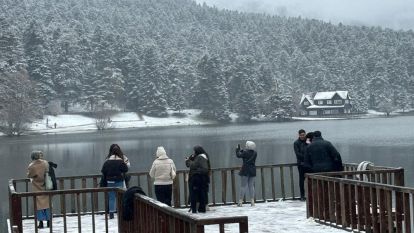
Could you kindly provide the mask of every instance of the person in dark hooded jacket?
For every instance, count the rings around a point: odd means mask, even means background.
[[[306,152],[306,148],[308,144],[306,142],[306,134],[305,130],[301,129],[298,132],[298,139],[294,142],[293,146],[297,161],[297,165],[299,174],[299,180],[300,196],[301,200],[305,200],[305,193],[304,184],[305,176],[304,157]]]
[[[205,151],[201,146],[196,146],[193,148],[194,152],[190,157],[186,158],[186,166],[190,168],[189,175],[189,185],[190,201],[191,209],[192,213],[197,213],[197,209],[199,213],[205,213],[208,200],[208,196],[209,184],[210,181],[209,176],[210,164],[208,155]],[[197,203],[199,203],[198,209],[197,208]]]
[[[305,165],[310,171],[314,173],[321,172],[325,172],[342,171],[343,169],[341,156],[334,146],[328,141],[323,139],[320,131],[314,131],[313,136],[314,136],[311,144],[309,144],[306,150],[304,161]]]
[[[240,149],[239,146],[236,150],[236,156],[243,159],[242,167],[239,173],[241,177],[241,183],[239,199],[238,206],[242,206],[244,196],[247,194],[251,201],[251,206],[255,206],[255,188],[254,190],[256,171],[256,166],[255,164],[257,156],[257,152],[255,150],[256,146],[254,142],[247,140],[245,149]]]

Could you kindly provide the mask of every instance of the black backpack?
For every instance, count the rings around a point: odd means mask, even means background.
[[[122,217],[124,221],[130,221],[133,219],[134,213],[134,203],[133,205],[134,196],[137,192],[138,193],[142,195],[146,195],[142,188],[137,186],[133,186],[133,187],[128,188],[123,195],[122,206]]]
[[[54,168],[55,170],[57,168],[57,164],[56,164],[52,162],[48,161],[49,167],[49,175],[51,178],[53,186],[53,189],[51,190],[57,190],[57,182],[55,173]]]

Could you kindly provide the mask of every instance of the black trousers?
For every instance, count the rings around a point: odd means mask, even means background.
[[[157,200],[169,206],[171,206],[172,194],[172,184],[170,185],[154,185],[155,192]]]
[[[207,212],[206,211],[207,200],[208,194],[208,187],[209,185],[208,180],[208,176],[195,174],[190,177],[189,182],[190,205],[191,207],[192,213],[197,213],[197,211],[203,213]],[[198,210],[197,207],[197,203],[199,203]]]
[[[304,166],[300,165],[298,165],[299,178],[299,182],[300,196],[301,198],[305,197],[305,194],[304,183],[306,170]]]

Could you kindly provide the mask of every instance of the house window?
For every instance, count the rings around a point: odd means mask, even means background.
[[[327,104],[330,105],[332,105],[332,100],[327,100]]]
[[[317,111],[309,111],[309,115],[312,116],[317,116]]]
[[[334,104],[342,104],[342,100],[334,100]]]
[[[331,114],[331,110],[325,110],[323,111],[324,115],[330,115]]]
[[[323,101],[321,100],[319,100],[318,103],[318,105],[323,105]]]
[[[337,109],[332,109],[331,112],[331,114],[339,114],[339,110]]]
[[[308,106],[309,104],[308,100],[307,102],[306,100],[304,103],[305,106]]]
[[[306,111],[302,111],[301,110],[300,115],[305,116],[307,115],[307,112]]]
[[[344,100],[345,104],[349,104],[349,100],[345,100],[345,102]]]

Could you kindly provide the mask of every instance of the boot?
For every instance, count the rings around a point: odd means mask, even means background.
[[[111,219],[114,219],[114,213],[111,212],[109,215],[110,220]]]
[[[255,200],[253,199],[251,199],[251,206],[255,206]]]
[[[47,228],[51,227],[50,226],[50,220],[47,220]]]
[[[39,227],[39,229],[44,228],[43,221],[39,221],[38,229]]]
[[[237,205],[238,207],[242,207],[243,201],[243,199],[240,199]]]

